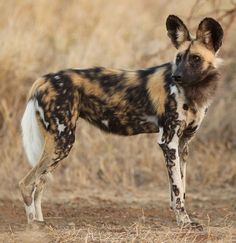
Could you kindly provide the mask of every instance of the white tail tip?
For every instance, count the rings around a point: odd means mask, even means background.
[[[23,142],[24,148],[30,164],[34,167],[39,160],[42,154],[44,145],[44,139],[40,131],[37,118],[36,115],[35,99],[31,99],[28,103],[25,110],[21,123],[22,131]]]

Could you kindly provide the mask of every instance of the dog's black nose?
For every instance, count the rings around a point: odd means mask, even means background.
[[[177,82],[181,82],[182,78],[182,76],[180,75],[172,75],[172,79]]]

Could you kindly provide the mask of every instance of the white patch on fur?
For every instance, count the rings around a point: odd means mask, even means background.
[[[140,124],[147,123],[152,123],[158,126],[158,120],[156,116],[147,116],[143,117],[144,121],[141,121]]]
[[[61,132],[65,132],[64,131],[66,127],[63,123],[59,123],[59,119],[57,117],[56,119],[57,127],[60,135]]]
[[[102,120],[102,122],[107,128],[108,126],[108,120]]]
[[[215,68],[219,68],[223,63],[223,59],[216,57],[213,61],[213,63],[212,63]]]
[[[163,127],[159,127],[159,132],[157,134],[157,140],[158,144],[162,144],[165,142],[162,141],[163,133]]]
[[[170,94],[177,94],[178,92],[178,90],[176,86],[174,85],[175,86],[171,86],[170,90]]]
[[[190,37],[191,40],[193,40],[197,38],[191,33],[189,33]]]
[[[23,141],[24,148],[30,164],[33,166],[35,166],[39,159],[43,151],[44,141],[44,139],[39,129],[38,123],[36,116],[36,104],[35,100],[30,100],[27,105],[21,122],[22,133]]]
[[[179,29],[177,29],[177,34],[176,32],[177,36],[177,40],[180,44],[181,43],[185,41],[185,35],[183,34],[185,34],[183,30]]]
[[[205,31],[203,35],[204,41],[207,45],[208,44],[209,44],[212,38],[211,31],[206,31],[206,33]]]
[[[45,125],[47,129],[49,125],[49,124],[50,123],[45,121],[44,112],[42,108],[43,107],[40,107],[37,100],[35,100],[35,108],[37,112],[38,110],[41,120],[42,118],[42,120]]]
[[[28,223],[30,223],[36,219],[35,203],[33,199],[32,202],[30,206],[28,206],[25,204],[24,204],[27,217],[28,221]],[[35,187],[31,195],[32,199],[34,198],[35,190],[36,192],[36,187]],[[32,216],[32,218],[30,218],[30,213]]]
[[[169,141],[168,147],[171,148],[177,148],[178,150],[179,140],[179,139],[177,135],[176,136],[176,131],[175,134],[170,142]],[[180,157],[177,155],[176,158],[177,159]]]
[[[42,191],[38,194],[37,199],[38,200],[34,200],[35,208],[35,215],[37,220],[42,221],[43,221],[43,215],[41,205],[41,201],[43,192]]]
[[[156,125],[158,125],[158,120],[156,116],[147,116],[146,119],[146,121],[152,123]]]

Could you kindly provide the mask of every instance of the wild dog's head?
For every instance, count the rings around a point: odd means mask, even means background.
[[[192,37],[184,23],[177,16],[171,15],[167,18],[166,25],[168,34],[173,44],[178,50],[175,58],[172,73],[172,77],[175,82],[183,86],[193,86],[202,82],[207,79],[212,77],[216,72],[217,64],[219,63],[219,59],[217,57],[217,53],[222,44],[223,34],[223,30],[220,24],[215,20],[211,18],[204,18],[200,23],[197,30],[196,35],[196,39]]]

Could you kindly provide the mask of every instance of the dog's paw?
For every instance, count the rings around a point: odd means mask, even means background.
[[[191,221],[191,222],[183,224],[182,227],[184,229],[190,229],[194,230],[203,231],[203,226],[199,223],[195,221]]]
[[[27,229],[35,231],[37,230],[41,230],[53,228],[55,227],[50,223],[45,222],[45,221],[34,220],[29,224],[27,225]]]

